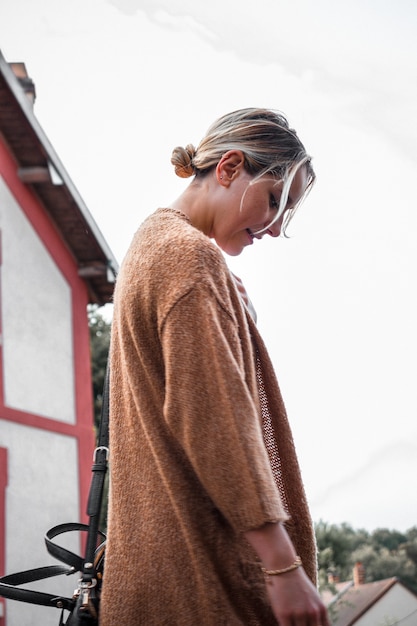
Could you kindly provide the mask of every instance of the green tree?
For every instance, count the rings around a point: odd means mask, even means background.
[[[378,528],[372,532],[371,538],[372,544],[378,549],[385,547],[389,552],[393,552],[397,550],[400,546],[406,542],[406,538],[405,534],[399,532],[394,530],[390,530],[386,528]]]
[[[410,539],[402,546],[405,551],[409,559],[417,566],[417,539],[413,538],[414,539]]]
[[[352,565],[351,554],[361,545],[366,544],[369,540],[369,534],[364,530],[357,531],[345,522],[339,526],[321,521],[315,525],[316,538],[319,555],[318,557],[319,565],[319,578],[320,586],[323,588],[329,585],[329,574],[340,580],[350,580],[352,572]]]
[[[402,549],[390,552],[387,548],[382,546],[376,549],[371,544],[360,548],[351,555],[354,562],[359,561],[363,563],[366,574],[366,582],[370,582],[380,580],[387,578],[396,577],[408,586],[416,588],[416,579],[415,581],[416,569],[415,564],[409,559],[405,551]]]
[[[320,589],[329,588],[335,590],[333,583],[335,576],[341,581],[351,580],[354,566],[357,561],[362,562],[365,568],[366,582],[370,582],[396,576],[411,589],[417,592],[417,528],[415,527],[404,533],[384,528],[377,529],[371,533],[364,530],[355,530],[347,524],[333,525],[320,521],[315,527],[317,544],[319,551],[319,579]]]
[[[104,318],[98,306],[93,305],[88,307],[88,318],[90,337],[91,359],[94,411],[94,420],[96,429],[98,429],[101,413],[103,388],[107,364],[110,340],[111,323]]]

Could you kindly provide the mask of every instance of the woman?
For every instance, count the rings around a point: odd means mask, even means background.
[[[144,222],[136,234],[122,266],[115,292],[111,353],[111,478],[106,565],[101,608],[101,626],[168,626],[271,626],[328,626],[326,611],[315,589],[316,563],[314,536],[291,435],[279,389],[268,354],[240,292],[242,287],[229,272],[221,251],[234,256],[266,234],[278,238],[314,181],[314,173],[303,145],[282,115],[263,109],[244,109],[224,116],[214,123],[196,150],[192,145],[174,150],[172,159],[177,175],[194,177],[187,189],[167,208],[159,209]]]

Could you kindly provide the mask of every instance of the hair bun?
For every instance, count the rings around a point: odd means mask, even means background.
[[[196,149],[192,144],[188,144],[185,148],[181,147],[177,147],[173,150],[171,158],[171,162],[174,166],[176,175],[182,178],[187,178],[194,175],[197,172],[193,164],[193,160],[196,153]]]

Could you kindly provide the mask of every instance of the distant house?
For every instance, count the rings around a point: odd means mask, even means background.
[[[361,574],[362,564],[356,564],[352,581],[337,583],[333,586],[334,594],[327,590],[323,593],[322,597],[328,608],[332,621],[332,626],[417,626],[417,595],[404,586],[398,578],[394,577],[379,581],[368,583],[363,582],[364,578]]]
[[[117,269],[115,258],[33,113],[34,87],[22,63],[8,64],[0,52],[0,427],[0,575],[47,564],[54,561],[46,554],[43,537],[47,528],[63,522],[84,520],[91,474],[92,454],[95,445],[87,306],[90,302],[102,305],[111,301]],[[59,620],[58,611],[0,599],[0,626],[56,625]],[[43,583],[40,588],[52,593],[71,593],[77,583],[69,577],[64,588],[58,579]],[[79,538],[75,536],[67,547],[79,549]]]

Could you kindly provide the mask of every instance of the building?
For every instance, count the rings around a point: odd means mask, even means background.
[[[333,586],[334,594],[327,590],[323,593],[322,597],[328,608],[331,619],[332,626],[415,626],[417,622],[417,595],[411,591],[395,577],[369,583],[365,583],[364,574],[362,564],[357,563],[354,569],[352,581],[340,583],[336,582]]]
[[[117,263],[92,217],[36,118],[33,108],[35,89],[23,63],[9,64],[0,53],[0,444],[0,575],[49,564],[55,562],[46,553],[43,536],[47,529],[59,523],[86,520],[85,509],[91,478],[92,453],[95,445],[87,306],[90,302],[102,305],[111,301],[117,269]],[[57,611],[0,599],[0,626],[56,625],[60,619]],[[77,582],[70,577],[65,581],[54,579],[35,587],[48,592],[71,595]],[[74,537],[66,546],[79,552],[80,538]]]

